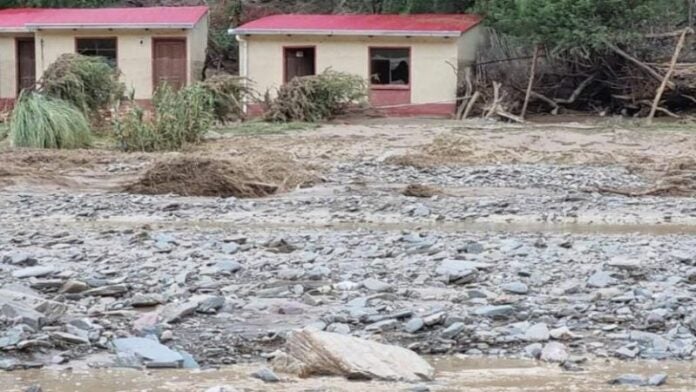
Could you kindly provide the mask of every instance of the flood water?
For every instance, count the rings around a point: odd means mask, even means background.
[[[608,381],[620,375],[630,373],[648,376],[658,373],[666,373],[669,377],[666,385],[654,389],[661,391],[696,391],[696,365],[690,362],[654,362],[640,361],[630,362],[608,361],[596,361],[582,365],[585,370],[578,372],[563,371],[560,367],[527,360],[494,359],[448,356],[427,358],[437,370],[436,380],[426,385],[433,391],[502,392],[537,392],[548,391],[559,392],[574,391],[591,392],[648,390],[652,388],[608,385]],[[313,391],[394,391],[406,390],[413,385],[400,383],[366,382],[355,382],[337,378],[320,378],[300,379],[289,377],[279,384],[267,384],[249,377],[250,373],[260,368],[261,364],[231,366],[217,370],[199,370],[195,371],[179,370],[148,371],[105,369],[48,369],[0,373],[0,389],[9,392],[21,392],[31,385],[41,385],[44,392],[198,392],[214,386],[229,385],[240,391],[282,391],[286,392]]]

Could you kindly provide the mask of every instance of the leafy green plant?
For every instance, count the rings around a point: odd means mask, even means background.
[[[264,116],[267,121],[282,122],[298,121],[303,122],[316,122],[332,118],[342,113],[351,105],[363,102],[367,96],[367,92],[365,80],[358,76],[329,70],[317,75],[296,78],[279,88],[277,95],[273,100],[267,94],[266,103],[267,110]]]
[[[69,103],[58,99],[51,98],[35,92],[23,92],[20,96],[10,118],[10,136],[11,144],[16,147],[49,148],[65,149],[87,147],[91,140],[91,134],[88,122],[83,113]]]
[[[105,59],[98,57],[85,56],[77,54],[63,54],[44,72],[39,84],[39,90],[52,97],[62,99],[72,104],[87,114],[97,116],[99,111],[109,109],[124,95],[125,87],[119,80],[119,71],[108,64]]]
[[[188,143],[199,143],[214,121],[214,101],[210,92],[198,84],[175,91],[166,85],[157,89],[153,98],[153,109],[151,113],[134,104],[122,115],[116,117],[114,121],[114,129],[121,148],[126,151],[169,151],[178,150]]]

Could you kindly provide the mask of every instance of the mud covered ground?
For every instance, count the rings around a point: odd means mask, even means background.
[[[18,327],[18,316],[3,307],[0,364],[12,370],[43,365],[110,367],[124,362],[110,347],[115,338],[155,335],[166,346],[191,355],[201,367],[258,361],[282,346],[287,330],[309,326],[405,346],[423,354],[537,358],[550,363],[562,363],[566,370],[582,370],[585,360],[692,360],[696,341],[693,292],[696,287],[696,198],[664,195],[629,197],[606,190],[654,190],[666,169],[678,163],[688,173],[696,137],[686,126],[668,125],[647,129],[620,122],[549,124],[510,126],[474,122],[383,121],[330,125],[311,130],[265,135],[217,134],[211,141],[184,153],[198,156],[245,159],[282,153],[322,179],[313,186],[259,199],[205,198],[121,193],[123,187],[139,178],[160,156],[152,154],[123,154],[107,150],[59,152],[0,151],[0,280],[2,296],[20,292],[47,302],[42,309],[61,309],[60,316],[30,328]],[[432,197],[419,198],[402,195],[405,188],[414,183],[436,189]]]

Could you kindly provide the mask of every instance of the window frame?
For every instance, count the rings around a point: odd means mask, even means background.
[[[115,42],[114,57],[115,55],[114,62],[114,66],[118,67],[119,58],[118,57],[119,50],[118,49],[119,45],[119,41],[117,36],[79,36],[75,38],[75,54],[81,54],[79,51],[79,40],[112,40]],[[88,56],[93,56],[91,55],[85,55]],[[98,57],[103,57],[102,55]]]
[[[411,90],[413,83],[413,67],[412,46],[368,46],[368,79],[370,88],[374,90]],[[409,79],[409,84],[374,84],[372,81],[373,70],[372,61],[372,56],[373,50],[408,50]]]

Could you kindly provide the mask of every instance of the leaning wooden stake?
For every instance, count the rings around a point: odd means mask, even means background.
[[[526,114],[533,87],[534,80],[535,76],[539,52],[539,46],[537,45],[534,50],[533,56],[528,85],[526,92],[525,98],[521,113],[520,118],[524,119]]]
[[[665,89],[673,73],[675,68],[681,51],[684,45],[685,39],[687,35],[692,32],[691,28],[685,28],[680,37],[676,46],[674,54],[670,64],[670,67],[663,79],[661,84],[658,89],[655,97],[649,114],[646,121],[648,125],[651,125],[656,112]]]

